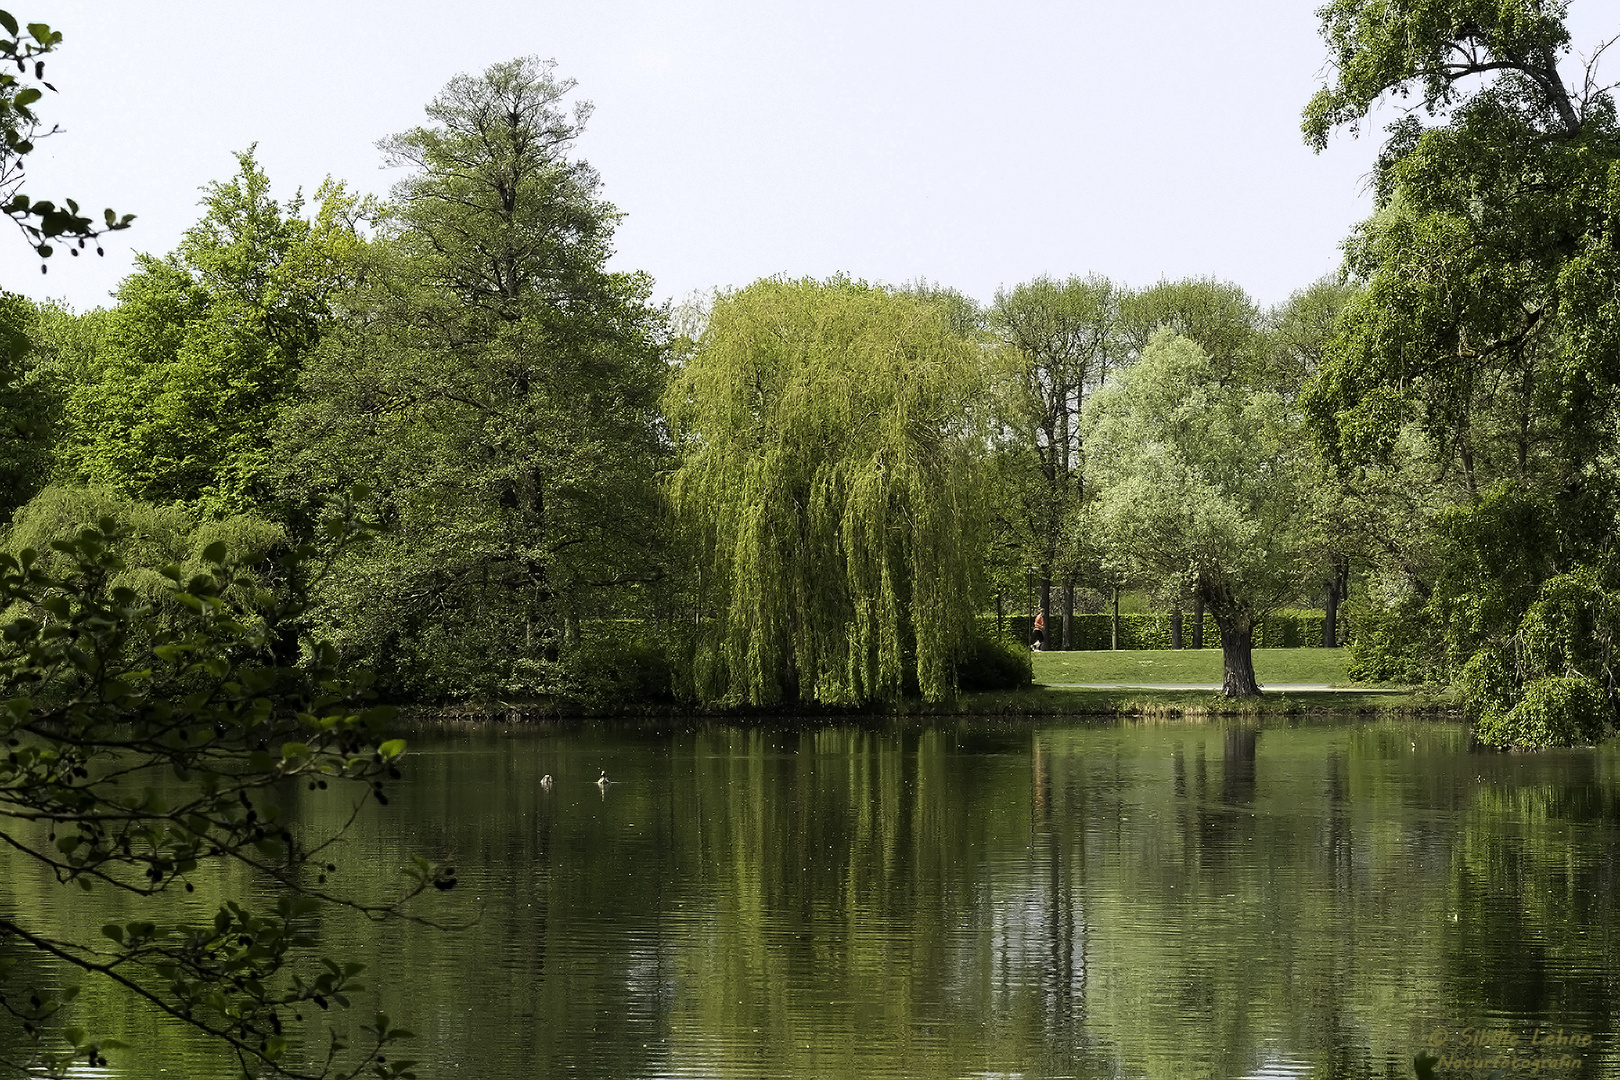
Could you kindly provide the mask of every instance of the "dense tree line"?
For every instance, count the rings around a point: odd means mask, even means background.
[[[142,256],[111,309],[76,315],[10,298],[0,313],[18,372],[0,404],[12,422],[0,476],[19,522],[51,519],[42,506],[146,504],[291,546],[314,541],[321,504],[358,483],[382,537],[345,555],[307,617],[398,701],[604,702],[653,693],[712,703],[869,703],[905,693],[950,697],[988,663],[1016,675],[1028,666],[984,638],[987,612],[1039,610],[1051,647],[1066,647],[1074,614],[1135,588],[1201,631],[1207,611],[1220,628],[1229,695],[1258,694],[1247,652],[1254,624],[1281,604],[1323,602],[1331,645],[1347,594],[1362,675],[1458,685],[1489,732],[1522,705],[1556,728],[1576,702],[1614,702],[1608,659],[1614,377],[1613,104],[1605,91],[1567,88],[1557,67],[1568,38],[1554,14],[1514,19],[1439,2],[1394,10],[1345,0],[1322,12],[1336,75],[1306,110],[1306,137],[1316,145],[1388,94],[1415,89],[1435,119],[1409,114],[1392,128],[1375,179],[1377,212],[1351,239],[1345,273],[1267,311],[1232,283],[1198,278],[1133,288],[1103,277],[1038,278],[1000,290],[986,306],[942,286],[770,280],[720,295],[696,318],[654,305],[648,278],[606,270],[618,214],[576,146],[591,110],[549,64],[523,58],[454,80],[427,107],[427,123],[379,144],[405,175],[385,201],[357,197],[337,182],[278,203],[250,148],[204,195],[202,218],[168,257]]]

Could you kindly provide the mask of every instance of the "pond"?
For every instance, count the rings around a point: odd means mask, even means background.
[[[1620,1076],[1616,842],[1620,837],[1620,757],[1614,748],[1510,756],[1479,750],[1457,724],[1347,720],[1251,725],[1182,722],[1105,725],[987,720],[908,728],[852,725],[796,729],[714,725],[658,734],[611,727],[486,727],[415,734],[406,777],[386,810],[366,813],[338,856],[337,885],[380,896],[410,853],[454,859],[462,882],[423,911],[472,926],[453,932],[327,919],[324,946],[370,963],[355,1022],[380,1007],[420,1036],[410,1048],[423,1077],[738,1078],[1364,1078],[1412,1075],[1412,1057],[1429,1046],[1444,1057],[1439,1076],[1482,1076],[1504,1067],[1570,1077]],[[228,1076],[225,1063],[128,1003],[89,993],[80,1022],[123,1029],[139,1046],[114,1062],[113,1076]],[[49,903],[42,886],[10,875],[0,905]]]

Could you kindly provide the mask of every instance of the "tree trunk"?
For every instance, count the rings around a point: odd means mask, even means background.
[[[1074,617],[1075,597],[1075,583],[1073,577],[1069,577],[1064,580],[1063,589],[1063,598],[1064,606],[1061,645],[1062,650],[1069,651],[1072,647],[1072,626]]]
[[[1120,625],[1119,620],[1119,586],[1113,586],[1112,601],[1111,638],[1111,650],[1119,650]]]
[[[1194,608],[1194,616],[1192,632],[1192,649],[1203,649],[1203,636],[1206,607],[1205,599],[1201,596],[1195,599]]]
[[[1052,628],[1051,607],[1052,581],[1049,574],[1044,574],[1040,582],[1039,608],[1041,616],[1043,641],[1042,646],[1043,650],[1049,648]]]
[[[1027,605],[1034,598],[1033,571],[1026,568],[1026,591],[1024,599]],[[1034,641],[1034,618],[1032,614],[1027,617],[1026,634],[1026,647],[1033,649]],[[1031,610],[1027,606],[1024,610]]]
[[[1183,612],[1181,602],[1178,598],[1173,609],[1171,620],[1171,648],[1180,651],[1183,647]]]
[[[1340,555],[1337,571],[1338,595],[1341,603],[1349,597],[1349,576],[1350,570],[1349,557]],[[1336,609],[1335,647],[1342,647],[1348,638],[1349,628],[1344,617]]]
[[[1231,698],[1258,697],[1262,693],[1255,676],[1252,661],[1253,619],[1245,615],[1227,614],[1224,618],[1218,610],[1215,617],[1220,631],[1223,658],[1223,696]]]
[[[1337,569],[1335,564],[1334,575],[1327,583],[1325,595],[1323,634],[1322,644],[1324,648],[1334,648],[1337,644],[1337,612],[1339,597]]]
[[[1004,590],[998,588],[996,596],[997,638],[999,642],[1005,635],[1005,617]]]

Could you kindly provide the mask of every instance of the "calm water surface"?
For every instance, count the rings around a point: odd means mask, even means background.
[[[1405,1077],[1425,1046],[1453,1054],[1440,1076],[1488,1076],[1466,1043],[1517,1041],[1517,1075],[1619,1076],[1620,926],[1615,903],[1615,843],[1620,834],[1620,755],[1614,748],[1511,756],[1473,750],[1460,726],[1356,721],[1253,727],[1173,723],[1098,727],[982,721],[915,730],[845,726],[796,731],[718,726],[658,735],[608,729],[485,728],[415,735],[406,780],[385,812],[364,818],[341,854],[340,885],[379,896],[409,853],[456,860],[462,884],[424,911],[477,923],[454,934],[330,919],[320,927],[328,949],[358,954],[372,965],[357,1014],[381,1007],[421,1036],[411,1050],[424,1077],[734,1078]],[[90,1027],[121,1026],[142,1044],[115,1075],[224,1075],[223,1067],[125,1002],[96,998]],[[602,793],[593,782],[601,768],[618,782]],[[1547,1048],[1560,1031],[1576,1044]]]

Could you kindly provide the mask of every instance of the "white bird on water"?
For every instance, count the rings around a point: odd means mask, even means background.
[[[599,788],[605,791],[608,787],[614,783],[607,776],[605,769],[602,770],[596,783]]]
[[[540,786],[545,790],[549,792],[552,788],[554,782],[552,776],[548,773],[543,776],[540,781]]]

